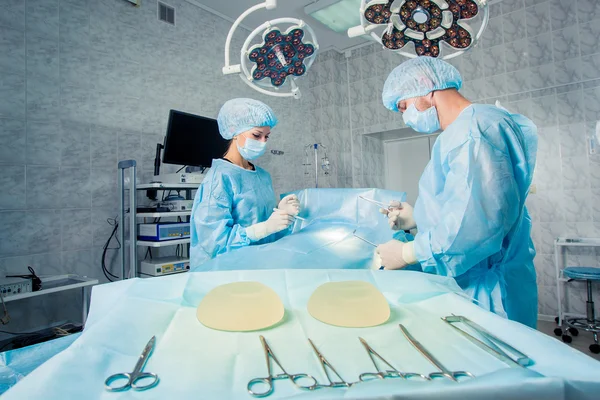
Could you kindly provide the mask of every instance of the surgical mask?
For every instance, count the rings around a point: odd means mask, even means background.
[[[247,160],[254,160],[258,158],[264,154],[266,150],[266,142],[262,142],[251,138],[245,137],[246,138],[244,146],[242,147],[237,143],[236,143],[238,150],[243,158]]]
[[[428,134],[433,133],[440,129],[440,122],[437,113],[436,107],[432,105],[431,107],[424,111],[418,111],[413,102],[402,115],[405,124],[418,132]]]

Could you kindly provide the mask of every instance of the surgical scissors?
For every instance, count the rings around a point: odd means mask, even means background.
[[[134,390],[140,391],[152,388],[158,384],[159,380],[158,376],[154,373],[141,372],[145,364],[153,350],[156,342],[156,338],[154,335],[148,342],[135,365],[133,372],[129,373],[125,372],[121,373],[117,373],[110,376],[105,380],[105,389],[112,392],[115,392],[127,390],[131,388]],[[118,380],[127,380],[122,386],[111,386],[112,383]],[[144,379],[153,379],[145,385],[139,385],[137,382]]]
[[[363,382],[375,379],[396,378],[408,379],[411,378],[419,378],[425,380],[430,380],[430,378],[425,375],[417,373],[405,373],[401,372],[394,367],[373,349],[364,339],[359,337],[359,339],[363,345],[377,371],[378,372],[371,372],[361,373],[359,376],[359,380]],[[375,360],[374,356],[380,359],[380,360],[391,369],[382,370],[379,368]]]
[[[320,388],[350,387],[353,383],[348,383],[343,379],[332,365],[319,351],[314,344],[310,338],[308,340],[318,358],[322,368],[326,376],[329,383],[328,385],[318,384],[317,387]],[[332,372],[336,375],[339,380],[335,381],[332,380],[327,368],[331,369]]]
[[[274,385],[273,381],[283,379],[289,379],[297,388],[307,390],[313,390],[317,388],[318,384],[315,378],[310,375],[302,373],[300,374],[291,374],[287,373],[272,351],[265,338],[261,334],[260,338],[263,348],[266,360],[268,377],[255,378],[250,380],[247,385],[247,389],[250,394],[255,397],[264,397],[270,395],[274,389]],[[273,375],[270,359],[272,359],[282,371],[282,373],[275,375]],[[267,386],[266,390],[262,392],[253,391],[252,387],[257,384],[263,384]],[[301,385],[297,380],[306,379],[313,382],[309,385]]]
[[[469,372],[465,371],[450,371],[442,364],[417,341],[408,331],[402,324],[399,324],[400,329],[406,338],[427,360],[437,368],[441,372],[434,372],[429,374],[429,378],[432,379],[442,377],[447,378],[453,381],[458,382],[458,378],[463,377],[473,378],[476,377]]]

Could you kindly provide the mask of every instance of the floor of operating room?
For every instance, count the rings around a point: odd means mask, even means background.
[[[595,359],[600,361],[600,354],[594,354],[589,351],[589,345],[593,343],[593,336],[591,333],[582,331],[580,329],[578,337],[573,337],[573,341],[569,345],[574,348]],[[538,321],[537,330],[548,335],[556,338],[557,340],[561,340],[560,337],[555,336],[554,332],[553,332],[557,325],[554,321],[542,321]]]

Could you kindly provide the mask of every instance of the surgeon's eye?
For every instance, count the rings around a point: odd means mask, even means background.
[[[260,139],[260,134],[253,133],[253,137],[256,139]]]

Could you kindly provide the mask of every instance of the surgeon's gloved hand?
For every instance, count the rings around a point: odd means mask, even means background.
[[[255,224],[246,228],[246,233],[249,239],[254,242],[281,231],[289,227],[294,220],[293,216],[287,212],[282,210],[275,210],[265,222]]]
[[[292,194],[284,197],[279,203],[278,209],[285,211],[289,214],[294,216],[299,214],[300,210],[300,204],[298,199],[296,195]]]
[[[411,264],[415,264],[417,261],[414,254],[414,242],[405,243],[394,239],[376,247],[376,252],[381,259],[381,264],[385,270],[392,270],[401,269]]]
[[[388,217],[388,221],[389,225],[392,230],[402,230],[407,231],[416,228],[416,224],[413,215],[414,209],[409,203],[403,202],[392,201],[388,209],[380,209],[380,212]]]

